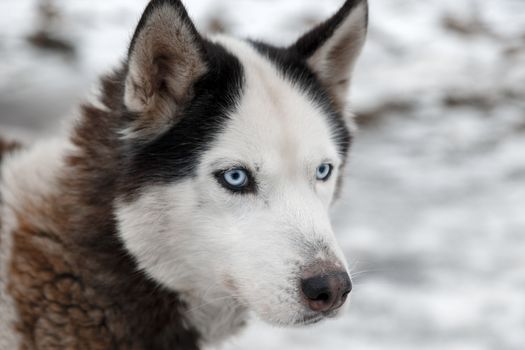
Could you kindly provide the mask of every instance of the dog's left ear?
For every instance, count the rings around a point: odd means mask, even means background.
[[[300,38],[290,49],[293,50],[306,60],[311,69],[316,73],[321,82],[330,94],[337,108],[343,110],[351,78],[352,70],[364,44],[366,36],[368,23],[368,5],[367,0],[347,0],[343,6],[335,15]]]
[[[180,0],[151,0],[146,9],[137,27],[130,46],[128,56],[128,70],[125,82],[124,103],[127,109],[137,115],[128,127],[123,134],[127,137],[149,138],[158,135],[176,122],[180,112],[192,98],[194,84],[207,70],[203,41]]]

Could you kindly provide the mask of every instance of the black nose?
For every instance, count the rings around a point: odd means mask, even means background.
[[[352,284],[348,275],[346,272],[334,272],[308,278],[301,281],[301,286],[303,293],[306,298],[308,307],[312,310],[318,312],[325,312],[337,309],[343,305],[352,288]]]

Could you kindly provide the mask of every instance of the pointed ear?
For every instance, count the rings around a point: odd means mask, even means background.
[[[192,97],[192,86],[207,70],[204,58],[203,41],[193,24],[180,0],[152,0],[147,7],[138,25],[129,48],[128,61],[128,69],[125,82],[124,103],[128,110],[136,114],[136,118],[123,134],[128,137],[146,137],[159,134],[175,122],[177,114]]]
[[[295,51],[306,60],[311,69],[316,73],[322,83],[328,90],[337,108],[343,110],[349,87],[353,67],[362,49],[366,37],[368,22],[368,7],[367,0],[347,0],[343,6],[335,15],[306,34],[295,43],[290,49]]]

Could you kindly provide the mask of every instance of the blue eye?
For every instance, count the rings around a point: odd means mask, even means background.
[[[246,186],[246,185],[248,181],[248,176],[246,171],[242,169],[231,169],[233,170],[226,171],[223,176],[224,177],[224,181],[229,185],[236,188],[240,188]]]
[[[229,190],[233,192],[243,192],[243,193],[255,191],[254,184],[251,177],[249,171],[243,168],[234,168],[229,170],[216,172],[215,175],[219,183],[224,187]]]
[[[333,166],[331,164],[325,163],[323,164],[322,164],[317,168],[316,175],[317,180],[322,181],[326,181],[330,178],[333,168]]]

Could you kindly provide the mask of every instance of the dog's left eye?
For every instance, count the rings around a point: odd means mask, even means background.
[[[317,168],[316,175],[317,180],[322,181],[327,181],[330,177],[332,173],[333,170],[333,166],[331,164],[325,163],[323,164],[322,164]]]

